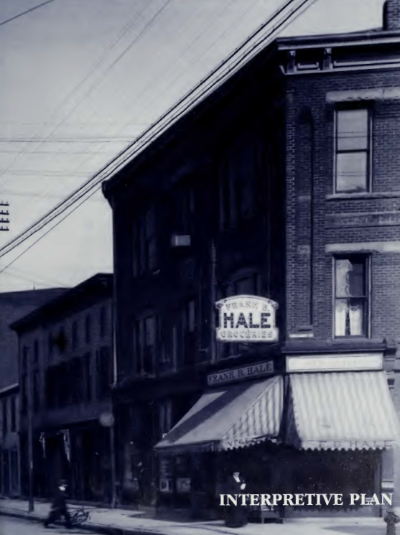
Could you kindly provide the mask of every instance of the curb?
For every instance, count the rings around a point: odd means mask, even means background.
[[[136,529],[128,528],[123,528],[92,524],[87,524],[83,523],[75,527],[82,531],[93,532],[104,535],[162,535],[162,532],[156,531],[144,530],[141,528]],[[43,523],[46,518],[37,515],[31,516],[31,513],[25,512],[5,511],[0,509],[0,517],[3,516],[27,520],[32,522]]]

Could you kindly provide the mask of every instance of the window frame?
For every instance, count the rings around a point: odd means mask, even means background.
[[[2,401],[2,429],[3,441],[6,436],[8,432],[9,428],[8,415],[8,398],[4,397]]]
[[[85,344],[91,344],[92,340],[92,325],[90,313],[85,316],[84,324],[85,342]]]
[[[367,339],[371,337],[371,328],[372,308],[371,304],[372,292],[372,261],[371,254],[353,252],[355,253],[349,253],[337,254],[332,257],[332,334],[334,340],[355,339]],[[336,335],[336,301],[340,299],[336,297],[336,270],[337,260],[345,260],[357,259],[363,260],[365,273],[364,275],[366,288],[364,299],[366,303],[367,309],[365,316],[367,324],[365,330],[365,334],[357,335],[346,334],[344,335]]]
[[[159,348],[160,341],[159,338],[159,316],[155,313],[147,313],[149,314],[144,314],[134,319],[133,326],[133,342],[135,369],[135,374],[138,376],[149,375],[153,375],[156,373],[157,367]],[[147,337],[146,322],[151,318],[154,322],[154,344],[150,345],[147,345]],[[146,363],[146,349],[152,347],[153,347],[152,362],[151,360],[150,371],[146,371],[145,361]]]
[[[333,191],[334,195],[346,195],[350,196],[362,193],[371,193],[373,180],[372,172],[373,168],[373,111],[371,103],[365,101],[357,104],[353,103],[347,105],[343,104],[339,106],[335,107],[334,113],[333,136]],[[338,116],[340,112],[347,111],[356,111],[358,110],[364,110],[368,113],[367,128],[367,149],[338,150]],[[364,191],[340,191],[337,187],[338,183],[337,168],[337,158],[338,154],[343,154],[360,153],[365,151],[367,154],[366,187]]]

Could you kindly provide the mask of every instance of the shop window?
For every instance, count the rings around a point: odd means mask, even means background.
[[[226,229],[235,225],[254,214],[256,207],[257,189],[258,155],[257,148],[253,141],[248,138],[241,137],[233,143],[222,159],[220,169],[220,219],[221,229]]]
[[[156,316],[150,315],[135,322],[134,329],[134,343],[135,351],[136,369],[139,374],[150,374],[154,373],[154,367],[156,360],[158,320]]]
[[[2,431],[3,437],[5,437],[8,431],[8,402],[7,398],[4,398],[2,404]]]
[[[196,360],[196,352],[197,354],[196,340],[197,322],[196,315],[196,303],[194,299],[189,299],[184,305],[182,311],[182,325],[183,347],[183,361],[184,365],[192,365]]]
[[[347,257],[338,257],[334,259],[335,273],[334,296],[335,294],[334,313],[334,332],[336,337],[349,337],[353,336],[364,337],[368,336],[369,324],[368,326],[369,306],[369,278],[368,269],[369,259],[366,257],[356,255]]]
[[[357,109],[341,109],[336,111],[335,131],[335,193],[350,193],[365,192],[370,190],[370,167],[371,139],[371,117],[370,110],[366,108],[361,108]]]
[[[139,276],[149,271],[154,270],[157,266],[156,228],[155,227],[155,211],[153,206],[146,211],[140,214],[134,225],[134,257],[133,261],[134,267],[134,275]]]

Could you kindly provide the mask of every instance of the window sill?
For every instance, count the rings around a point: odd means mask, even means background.
[[[374,192],[352,193],[345,193],[329,194],[325,196],[325,200],[329,201],[334,200],[367,199],[400,198],[400,191],[393,192]]]

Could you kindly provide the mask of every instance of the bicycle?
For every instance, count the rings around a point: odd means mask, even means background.
[[[70,513],[71,525],[74,526],[79,525],[85,522],[90,519],[90,515],[89,511],[86,511],[83,507],[72,510]]]

